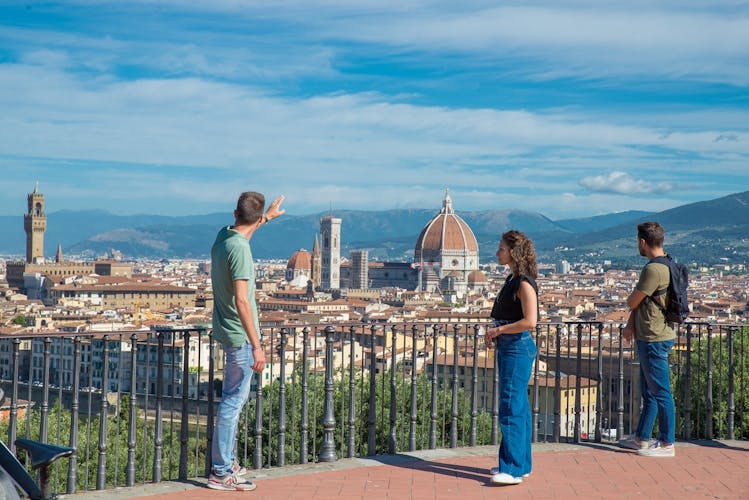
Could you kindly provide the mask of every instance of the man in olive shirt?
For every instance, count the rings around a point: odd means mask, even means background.
[[[622,333],[627,340],[635,339],[640,365],[640,380],[643,405],[635,434],[621,440],[619,445],[636,450],[640,456],[671,457],[675,456],[675,408],[670,382],[670,373],[668,354],[674,344],[676,333],[666,321],[664,312],[668,299],[668,292],[653,297],[654,292],[668,289],[671,273],[667,265],[652,261],[653,258],[665,255],[663,247],[664,231],[661,225],[656,222],[646,222],[638,225],[638,244],[640,255],[652,260],[643,269],[635,289],[627,299],[627,304],[631,311],[629,320]],[[656,417],[658,417],[659,431],[658,439],[651,444],[650,440]],[[659,301],[660,306],[653,301]]]
[[[213,489],[235,491],[249,491],[255,489],[255,484],[246,478],[247,470],[238,463],[234,451],[240,413],[249,396],[253,372],[261,373],[265,364],[265,358],[261,343],[257,309],[255,301],[255,274],[249,240],[259,227],[284,213],[280,206],[284,197],[277,198],[264,214],[265,197],[256,192],[245,192],[240,195],[234,212],[235,224],[220,230],[211,250],[211,276],[214,299],[213,318],[213,338],[222,344],[225,358],[222,398],[217,411],[211,450],[212,469],[207,486]]]

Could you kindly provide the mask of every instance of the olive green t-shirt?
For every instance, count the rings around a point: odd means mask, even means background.
[[[675,332],[665,320],[665,313],[652,301],[658,301],[664,308],[668,299],[668,292],[653,298],[645,298],[635,310],[634,322],[637,339],[651,342],[669,340],[676,338]],[[653,262],[646,265],[642,271],[636,289],[650,297],[655,291],[667,289],[670,278],[668,266],[661,263]]]
[[[234,280],[248,280],[248,296],[256,329],[259,336],[260,332],[255,295],[255,273],[253,260],[248,240],[240,233],[230,227],[225,227],[218,234],[211,250],[211,277],[214,302],[212,323],[214,339],[222,344],[238,347],[248,343],[249,339],[241,322],[234,297]]]

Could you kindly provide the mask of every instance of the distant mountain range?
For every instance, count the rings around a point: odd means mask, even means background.
[[[458,213],[471,227],[479,243],[481,261],[493,261],[499,235],[511,227],[528,233],[535,241],[540,258],[548,260],[607,259],[615,263],[633,263],[642,260],[636,255],[635,224],[645,220],[658,220],[667,229],[667,250],[683,260],[703,263],[726,262],[747,262],[749,258],[749,191],[707,201],[689,204],[658,213],[631,211],[584,218],[553,221],[541,214],[518,210],[494,210]],[[217,213],[203,215],[175,217],[152,215],[119,216],[102,211],[65,211],[49,213],[44,247],[48,256],[54,255],[57,245],[61,243],[64,253],[93,257],[117,249],[129,258],[207,258],[217,229],[232,222],[231,214]],[[343,256],[353,249],[367,249],[373,259],[402,261],[411,260],[416,239],[424,225],[439,211],[435,209],[368,211],[338,210],[334,214],[342,219]],[[300,248],[311,249],[322,213],[296,216],[287,215],[268,225],[252,243],[254,255],[259,258],[285,259]],[[25,235],[23,231],[23,216],[0,216],[0,255],[22,255],[25,251]]]

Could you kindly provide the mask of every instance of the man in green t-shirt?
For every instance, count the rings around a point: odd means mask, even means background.
[[[651,260],[663,255],[664,229],[656,222],[646,222],[638,225],[638,245],[640,254],[650,260],[643,269],[637,284],[626,302],[631,311],[628,322],[622,332],[624,338],[630,341],[635,340],[640,364],[640,383],[643,403],[636,433],[619,441],[621,446],[637,450],[641,456],[675,457],[675,408],[671,388],[668,355],[675,342],[676,333],[666,321],[664,312],[668,299],[668,293],[661,293],[654,297],[654,292],[667,290],[670,279],[670,271],[667,265]],[[659,423],[659,435],[657,440],[651,444],[650,440],[656,417]]]
[[[255,274],[249,240],[257,229],[285,212],[280,206],[285,197],[279,196],[264,213],[265,197],[256,192],[245,192],[240,195],[234,215],[236,223],[220,230],[211,250],[211,277],[214,300],[213,317],[213,338],[222,344],[225,358],[222,398],[217,410],[211,449],[212,470],[208,482],[208,488],[235,491],[249,491],[255,489],[255,484],[246,478],[248,471],[237,462],[234,449],[240,413],[249,396],[253,372],[261,373],[265,365],[265,356],[260,340],[260,332],[255,295]]]

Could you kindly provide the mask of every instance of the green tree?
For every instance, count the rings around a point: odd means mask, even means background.
[[[688,382],[686,376],[687,357],[676,354],[677,373],[672,373],[672,384],[678,408],[685,408],[689,400],[690,438],[707,438],[707,421],[711,421],[713,438],[724,439],[728,437],[730,380],[733,379],[733,409],[734,435],[736,439],[749,439],[749,327],[740,327],[733,329],[720,329],[709,340],[707,334],[701,335],[693,334],[691,351],[688,355],[690,364],[690,377]],[[684,430],[686,411],[677,413],[677,430]],[[709,409],[708,390],[709,372],[711,376],[712,406],[712,418],[708,419]],[[729,365],[729,351],[732,347],[733,353],[733,364]]]

